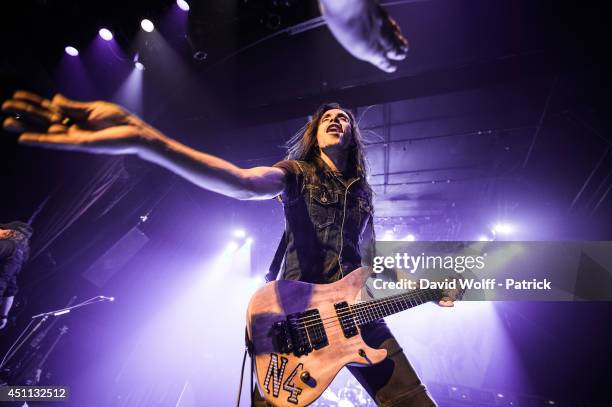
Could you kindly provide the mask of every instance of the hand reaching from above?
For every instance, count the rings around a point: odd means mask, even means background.
[[[320,0],[321,11],[331,31],[344,48],[357,58],[370,63],[386,72],[394,72],[396,68],[395,61],[404,60],[408,51],[408,41],[402,34],[399,26],[375,0]]]

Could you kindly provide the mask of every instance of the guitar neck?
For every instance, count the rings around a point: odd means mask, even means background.
[[[417,306],[430,301],[434,301],[440,299],[440,290],[417,290],[373,300],[357,303],[350,306],[350,309],[353,314],[354,318],[358,325],[362,325]]]

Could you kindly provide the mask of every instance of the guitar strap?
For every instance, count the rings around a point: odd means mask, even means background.
[[[287,241],[287,233],[285,230],[282,235],[277,248],[272,262],[269,267],[269,270],[265,277],[266,282],[268,282],[276,280],[278,276],[282,262],[284,257],[288,242]]]

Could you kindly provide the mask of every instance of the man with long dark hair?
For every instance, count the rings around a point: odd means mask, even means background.
[[[3,109],[21,115],[19,120],[8,118],[4,127],[22,132],[19,141],[24,144],[67,150],[114,154],[134,154],[168,169],[203,188],[240,200],[280,198],[284,205],[286,224],[281,278],[317,283],[329,283],[338,280],[361,265],[361,243],[368,224],[372,230],[373,211],[372,191],[368,183],[363,144],[353,113],[335,104],[322,105],[304,127],[288,142],[288,158],[270,167],[240,168],[225,160],[193,149],[169,138],[140,119],[114,104],[106,102],[77,102],[58,95],[51,101],[21,90],[3,105]],[[364,328],[361,334],[370,346],[388,349],[388,358],[381,363],[367,368],[349,367],[351,371],[380,406],[430,406],[435,405],[384,322],[380,320]],[[439,304],[452,307],[452,298],[446,298]]]
[[[166,136],[119,106],[105,102],[77,102],[56,94],[52,101],[27,92],[18,91],[1,108],[16,117],[7,117],[3,124],[5,129],[22,133],[19,140],[23,144],[67,150],[109,154],[133,154],[164,167],[205,189],[241,200],[279,198],[284,206],[286,225],[282,241],[268,278],[275,278],[282,267],[281,278],[317,283],[329,283],[339,280],[361,265],[364,239],[373,241],[373,208],[372,191],[367,179],[367,170],[362,139],[353,114],[337,104],[327,104],[320,107],[307,123],[288,143],[287,158],[271,167],[240,168],[222,159],[190,148]],[[409,46],[397,25],[374,0],[320,0],[321,9],[327,25],[341,44],[356,58],[366,61],[387,72],[395,71],[395,62],[404,58]],[[387,359],[374,366],[348,368],[380,406],[436,406],[384,322],[380,320],[362,328],[361,334],[370,346],[388,350]],[[452,306],[451,296],[439,301],[442,306]],[[256,405],[266,404],[256,391]]]

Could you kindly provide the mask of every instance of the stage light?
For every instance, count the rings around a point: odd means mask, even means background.
[[[143,71],[145,68],[145,66],[141,61],[139,53],[136,53],[133,59],[134,65],[137,70]]]
[[[65,49],[65,51],[68,55],[73,56],[78,56],[79,54],[78,50],[74,47],[70,46],[66,46]]]
[[[248,237],[246,240],[247,245],[248,244],[252,244],[254,240],[252,237]]]
[[[236,251],[239,247],[239,245],[237,242],[233,241],[232,241],[230,242],[229,242],[226,248],[227,253],[228,252],[232,252]]]
[[[489,241],[490,239],[489,237],[485,235],[482,235],[478,237],[478,241]]]
[[[141,22],[141,27],[144,31],[148,32],[152,32],[154,29],[154,23],[147,19],[143,19]]]
[[[415,241],[416,239],[415,235],[411,234],[409,234],[407,235],[400,240],[404,241]]]
[[[237,229],[233,232],[233,236],[237,238],[242,238],[246,237],[246,233],[245,230],[241,229]]]
[[[389,229],[388,229],[384,231],[380,240],[385,241],[391,241],[395,240],[395,236],[393,230]]]
[[[510,234],[513,232],[514,228],[512,225],[504,223],[496,223],[493,229],[494,232],[499,234],[506,235]]]
[[[188,3],[184,0],[177,0],[176,2],[179,8],[184,11],[189,11],[190,8]]]
[[[107,41],[111,41],[113,39],[113,35],[111,31],[106,28],[102,28],[99,30],[99,34],[101,38]]]

